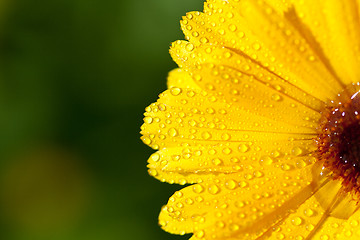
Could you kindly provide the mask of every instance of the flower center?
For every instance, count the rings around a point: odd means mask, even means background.
[[[353,193],[358,198],[360,198],[360,83],[349,85],[335,100],[329,102],[322,113],[322,117],[320,121],[319,129],[319,133],[316,139],[318,159],[323,162],[325,168],[331,171],[334,179],[341,179],[345,191]]]

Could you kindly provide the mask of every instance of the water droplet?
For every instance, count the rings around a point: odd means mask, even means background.
[[[239,230],[239,225],[235,224],[236,223],[231,223],[229,226],[230,231],[235,231]]]
[[[200,193],[204,191],[204,187],[203,186],[199,184],[195,184],[194,186],[193,184],[193,191],[196,193]]]
[[[308,57],[309,61],[313,62],[314,60],[315,62],[315,56],[312,55]]]
[[[188,91],[187,94],[188,97],[193,97],[197,94],[193,91]]]
[[[245,144],[240,144],[238,148],[240,152],[244,153],[248,151],[249,151],[249,147]]]
[[[167,224],[167,222],[163,220],[161,220],[160,219],[159,224],[161,227],[165,227]]]
[[[213,164],[217,166],[221,165],[223,163],[221,159],[217,158],[216,158],[212,160]]]
[[[302,224],[302,219],[299,217],[294,217],[291,221],[293,225],[298,226]]]
[[[177,136],[178,134],[177,130],[175,128],[171,128],[168,130],[168,134],[173,137]]]
[[[180,185],[185,185],[187,183],[186,179],[180,179],[179,182]]]
[[[244,181],[241,181],[240,183],[240,187],[244,188],[248,186],[248,183]]]
[[[246,204],[242,201],[235,201],[234,206],[235,204],[235,207],[239,208],[243,208],[245,205]]]
[[[151,155],[150,158],[151,160],[155,162],[159,161],[160,157],[161,156],[157,153],[155,153]]]
[[[178,207],[176,208],[183,208],[184,207],[183,203],[179,202],[179,204],[178,202],[176,206]]]
[[[262,157],[261,157],[259,161],[260,163],[260,165],[264,166],[268,166],[272,164],[273,162],[272,158],[268,156],[264,156]]]
[[[223,141],[224,139],[226,141],[230,139],[230,135],[226,133],[224,133],[224,135],[223,133],[221,137]]]
[[[278,94],[273,94],[271,97],[272,100],[278,102],[282,100],[282,97]]]
[[[312,209],[308,208],[304,210],[304,215],[308,217],[314,216],[314,211]]]
[[[148,145],[149,145],[153,142],[152,141],[149,137],[143,137],[141,138],[144,143]]]
[[[303,150],[299,147],[294,147],[291,151],[292,154],[296,156],[300,156],[303,152]]]
[[[355,227],[359,225],[359,222],[356,220],[352,220],[350,223],[351,226]]]
[[[237,30],[237,26],[233,24],[230,24],[229,26],[229,30],[233,32],[235,32]]]
[[[186,16],[190,21],[193,17],[192,13],[186,13]]]
[[[224,147],[223,152],[225,155],[228,155],[233,151],[229,148],[225,148]]]
[[[300,159],[296,161],[296,167],[300,169],[306,167],[307,163],[306,165],[306,161],[305,163],[302,159]]]
[[[205,234],[203,230],[201,230],[199,231],[195,233],[194,233],[197,238],[202,238],[206,235]]]
[[[285,171],[287,171],[291,170],[291,166],[285,163],[281,165],[281,169]]]
[[[344,233],[346,237],[351,237],[352,235],[352,231],[348,230]]]
[[[256,50],[260,50],[261,46],[259,43],[254,43],[253,45],[253,49]]]
[[[202,134],[202,138],[206,140],[210,139],[211,138],[211,134],[210,133],[206,131],[207,132],[203,132]]]
[[[153,122],[153,118],[151,117],[145,117],[144,120],[145,123],[150,124]]]
[[[306,226],[306,230],[310,231],[310,232],[315,228],[313,224],[309,224]]]
[[[155,176],[154,177],[158,175],[158,171],[157,173],[156,169],[149,169],[148,171],[151,176]]]
[[[205,37],[201,37],[200,40],[200,42],[204,44],[208,42],[208,39]]]
[[[166,110],[166,106],[164,104],[160,104],[159,103],[158,108],[160,111],[165,111]]]
[[[177,191],[176,193],[175,191],[175,196],[179,198],[180,198],[184,195],[183,194],[181,191]]]
[[[238,184],[235,180],[229,179],[231,180],[227,180],[225,183],[225,187],[230,190],[231,190],[235,189],[238,185]]]
[[[220,188],[216,185],[214,184],[210,186],[209,187],[208,189],[209,193],[216,195],[214,194],[216,194],[220,192]]]
[[[187,198],[185,201],[186,204],[191,205],[195,202],[190,198]]]
[[[277,233],[277,239],[281,239],[280,240],[285,238],[285,235],[282,233]]]
[[[329,236],[326,234],[322,234],[324,235],[321,235],[320,239],[323,240],[329,240]]]
[[[224,228],[225,227],[225,223],[221,221],[217,221],[219,222],[216,222],[216,227],[220,228]]]
[[[254,177],[255,177],[259,178],[263,176],[263,173],[259,171],[255,171],[254,173]]]
[[[280,157],[281,153],[279,151],[275,150],[271,152],[271,156],[275,158]]]
[[[174,96],[180,95],[179,94],[183,91],[179,88],[173,87],[175,88],[171,88],[170,91],[170,93]]]

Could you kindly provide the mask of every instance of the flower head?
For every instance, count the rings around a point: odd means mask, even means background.
[[[164,182],[190,185],[175,193],[161,211],[158,221],[164,230],[176,234],[193,233],[192,240],[207,239],[303,239],[360,239],[360,151],[360,64],[360,2],[356,0],[209,0],[205,3],[204,12],[188,12],[180,23],[187,41],[177,41],[172,44],[170,54],[180,67],[170,72],[168,79],[168,89],[160,95],[158,101],[147,107],[141,133],[143,141],[157,151],[148,160],[150,174]]]

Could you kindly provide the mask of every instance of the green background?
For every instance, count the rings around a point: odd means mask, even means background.
[[[157,225],[157,216],[161,207],[172,193],[182,187],[159,182],[147,174],[146,160],[153,151],[141,142],[139,132],[145,107],[157,99],[157,95],[166,88],[167,72],[176,67],[167,51],[172,40],[183,39],[178,20],[189,10],[202,10],[203,1],[199,0],[147,0],[133,1],[111,0],[38,0],[27,1],[13,0],[0,0],[0,202],[0,239],[13,240],[68,240],[157,239],[188,239],[163,232]]]

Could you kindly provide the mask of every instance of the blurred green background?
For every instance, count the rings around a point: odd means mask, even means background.
[[[146,161],[153,150],[141,143],[139,131],[145,107],[156,100],[159,93],[165,89],[167,72],[176,66],[172,61],[168,53],[169,44],[176,39],[183,39],[178,20],[189,10],[202,10],[203,0],[151,0],[133,1],[111,0],[34,0],[30,1],[10,0],[0,0],[0,168],[0,240],[68,240],[157,239],[188,239],[163,232],[157,225],[157,216],[161,207],[172,193],[181,187],[158,182],[147,174]]]

